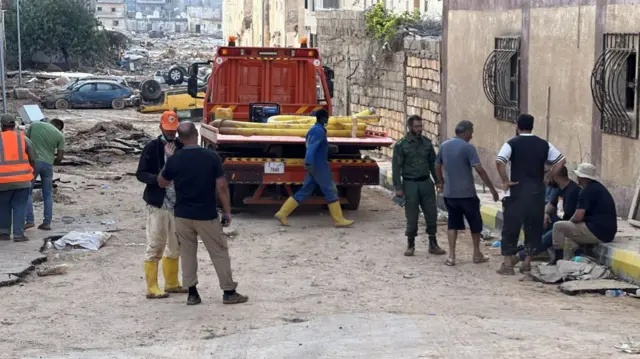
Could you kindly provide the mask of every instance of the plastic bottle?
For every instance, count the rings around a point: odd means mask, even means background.
[[[492,243],[492,247],[500,248],[501,246],[501,241],[496,241]]]
[[[607,290],[604,294],[608,297],[618,297],[625,296],[627,292],[617,289],[613,290]]]

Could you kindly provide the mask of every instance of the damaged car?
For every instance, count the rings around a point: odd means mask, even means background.
[[[132,105],[130,98],[134,94],[134,90],[116,81],[102,80],[80,80],[65,87],[43,94],[40,100],[42,107],[49,109],[55,108],[63,110],[73,108],[104,108],[123,109],[128,106]]]

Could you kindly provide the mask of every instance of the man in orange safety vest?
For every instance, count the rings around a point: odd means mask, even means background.
[[[14,115],[6,114],[0,118],[1,135],[0,140],[0,240],[10,240],[11,229],[13,228],[13,242],[21,242],[29,240],[24,234],[24,224],[31,184],[33,179],[33,169],[35,165],[35,155],[30,140],[26,137],[25,133],[16,127],[16,119]]]

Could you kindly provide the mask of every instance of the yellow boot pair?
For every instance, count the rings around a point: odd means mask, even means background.
[[[167,298],[170,293],[186,293],[188,290],[182,287],[178,279],[178,274],[179,260],[163,257],[162,262],[162,267],[165,280],[165,289],[163,292],[158,285],[158,262],[152,261],[144,261],[145,269],[145,274],[147,286],[147,299],[156,299]]]
[[[352,220],[348,220],[343,217],[342,211],[339,201],[328,204],[329,210],[331,215],[334,220],[335,226],[339,228],[343,227],[347,227],[351,226],[355,222]],[[293,197],[289,197],[274,217],[278,219],[283,226],[288,226],[288,216],[297,208],[299,204]]]

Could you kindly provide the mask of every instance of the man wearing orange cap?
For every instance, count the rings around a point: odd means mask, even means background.
[[[136,176],[139,181],[146,184],[143,197],[148,206],[148,213],[146,229],[147,245],[144,264],[147,287],[147,299],[167,298],[170,293],[187,293],[186,289],[182,287],[178,279],[179,263],[179,246],[176,235],[174,215],[173,211],[176,198],[176,194],[173,185],[163,188],[158,185],[157,177],[168,159],[181,145],[177,139],[176,134],[179,123],[177,114],[173,111],[165,111],[161,117],[160,128],[162,135],[148,143],[141,154]],[[158,263],[162,259],[162,269],[165,282],[164,292],[158,287]]]

